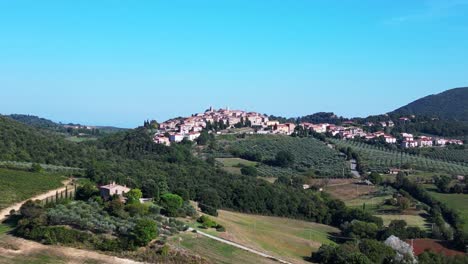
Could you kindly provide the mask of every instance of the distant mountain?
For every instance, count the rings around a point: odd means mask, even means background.
[[[457,88],[445,91],[439,94],[426,96],[396,110],[390,113],[392,114],[403,115],[421,115],[446,119],[454,119],[468,122],[468,87],[461,88]]]

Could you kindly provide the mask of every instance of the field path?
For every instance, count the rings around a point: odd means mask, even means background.
[[[49,191],[30,198],[26,200],[12,205],[8,207],[1,210],[0,211],[0,223],[6,219],[9,215],[10,211],[13,210],[18,211],[25,202],[29,200],[42,200],[54,195],[58,192],[65,191],[67,185],[69,185],[72,181],[72,179],[68,179],[62,182],[63,186],[59,188],[55,189]]]
[[[250,248],[237,243],[208,234],[192,228],[190,228],[186,231],[191,232],[195,230],[198,234],[199,234],[204,236],[222,243],[224,243],[235,247],[266,258],[277,261],[278,262],[286,264],[293,264],[289,262],[284,260],[278,259],[279,258],[264,253]]]

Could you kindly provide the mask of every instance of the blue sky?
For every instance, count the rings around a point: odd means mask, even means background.
[[[425,95],[468,84],[468,0],[374,1],[254,0],[120,1],[116,0],[44,1],[0,0],[0,114],[25,113],[38,115],[58,121],[133,127],[150,118],[160,120],[201,111],[210,106],[235,108],[286,116],[297,116],[322,111],[332,111],[348,117],[384,113]]]

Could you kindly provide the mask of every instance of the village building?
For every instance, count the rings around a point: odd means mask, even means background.
[[[421,137],[415,140],[416,141],[418,146],[421,147],[429,147],[433,146],[433,141],[431,137],[421,136]]]
[[[110,184],[99,187],[100,195],[104,200],[108,200],[110,198],[115,195],[120,196],[122,199],[124,194],[130,191],[130,188],[129,188],[124,185],[124,186],[116,184],[115,182],[111,182]]]
[[[170,146],[170,139],[166,137],[162,136],[155,136],[153,140],[155,143],[164,145],[169,146]]]
[[[184,139],[184,135],[183,134],[175,133],[176,134],[171,134],[169,138],[170,140],[170,142],[180,142]]]

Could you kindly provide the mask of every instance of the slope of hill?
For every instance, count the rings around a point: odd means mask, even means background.
[[[17,161],[32,162],[77,167],[81,167],[84,155],[81,148],[76,144],[66,141],[63,137],[37,129],[34,127],[22,124],[4,116],[0,116],[0,138],[3,138],[0,142],[0,160],[9,161]]]
[[[461,121],[468,121],[468,87],[462,87],[448,90],[439,94],[426,96],[396,110],[392,112],[393,114],[410,115],[408,114],[431,116],[449,119],[455,119]]]
[[[72,135],[82,133],[96,136],[100,134],[111,133],[122,131],[127,129],[109,126],[91,126],[71,123],[67,124],[57,123],[51,120],[32,115],[17,114],[5,115],[14,120],[24,124],[38,128]]]

